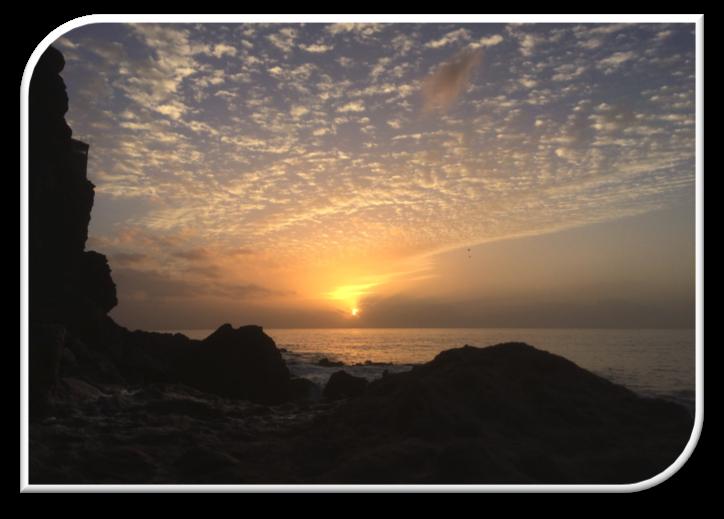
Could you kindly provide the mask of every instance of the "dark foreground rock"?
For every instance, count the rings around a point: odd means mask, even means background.
[[[210,393],[268,404],[281,403],[291,398],[290,376],[287,366],[273,340],[258,326],[243,326],[235,329],[229,324],[224,324],[204,340],[192,340],[181,334],[168,334],[138,331],[130,332],[119,327],[115,335],[116,347],[111,349],[108,354],[126,382],[138,384],[160,382],[185,384]]]
[[[290,385],[291,397],[294,401],[309,402],[321,400],[322,392],[321,388],[316,384],[310,380],[300,377],[294,377],[290,379]]]
[[[521,343],[479,348],[467,347],[445,351],[427,364],[374,381],[356,398],[333,401],[287,403],[270,406],[216,396],[183,385],[95,386],[74,380],[61,380],[51,415],[31,427],[30,478],[33,483],[472,483],[630,483],[647,479],[666,469],[682,451],[693,427],[693,418],[686,409],[672,403],[640,397],[561,358]]]
[[[201,342],[193,358],[187,374],[189,382],[200,389],[222,395],[266,403],[279,403],[288,400],[290,396],[290,375],[286,365],[273,340],[258,326],[245,326],[235,329],[226,323]]]
[[[323,391],[323,396],[330,400],[336,400],[342,398],[356,397],[363,394],[369,382],[364,378],[351,375],[344,371],[337,371],[331,375]]]
[[[465,347],[442,352],[432,361],[405,373],[390,375],[371,383],[362,396],[347,402],[332,413],[323,417],[299,439],[300,447],[295,452],[315,452],[317,460],[298,460],[308,471],[304,476],[318,482],[401,483],[630,483],[650,478],[669,467],[683,450],[693,428],[693,418],[683,407],[664,401],[643,398],[581,368],[566,359],[518,342],[483,348]]]
[[[291,439],[320,413],[327,412],[329,404],[288,404],[268,406],[206,393],[184,385],[155,383],[140,386],[112,385],[97,386],[74,379],[60,379],[50,403],[51,413],[30,426],[29,459],[31,484],[166,483],[278,483],[297,480],[296,469],[291,464],[293,446]]]

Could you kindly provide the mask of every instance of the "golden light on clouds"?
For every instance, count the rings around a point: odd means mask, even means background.
[[[348,319],[355,308],[364,321],[374,313],[370,299],[405,293],[420,296],[423,284],[444,291],[451,283],[432,262],[449,250],[512,237],[534,236],[665,208],[688,197],[694,181],[693,40],[685,24],[430,24],[93,24],[68,33],[56,42],[68,62],[63,72],[70,100],[68,119],[75,135],[90,144],[88,176],[97,187],[89,233],[92,247],[109,255],[121,302],[114,315],[120,315],[145,301],[150,311],[172,304],[195,309],[203,297],[250,320],[258,307],[325,310]],[[472,261],[463,252],[460,272],[486,257],[478,253]]]
[[[381,283],[365,283],[363,284],[358,284],[341,286],[336,288],[327,294],[328,298],[333,301],[343,303],[346,308],[352,308],[352,314],[356,316],[359,311],[358,308],[358,304],[363,297],[369,295],[374,287],[376,287]]]

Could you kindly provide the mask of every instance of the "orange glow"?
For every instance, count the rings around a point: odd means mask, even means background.
[[[359,311],[357,306],[360,298],[370,293],[370,290],[374,287],[379,285],[379,283],[366,283],[364,284],[360,284],[341,286],[332,291],[327,293],[327,295],[330,299],[343,302],[347,307],[352,309],[351,312],[353,316],[356,316]]]
[[[356,307],[351,309],[351,314],[353,317],[357,317],[359,314],[359,308]]]

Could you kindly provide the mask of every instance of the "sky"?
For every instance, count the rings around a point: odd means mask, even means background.
[[[54,44],[67,58],[63,74],[71,104],[67,117],[75,137],[90,144],[88,175],[97,188],[87,247],[108,255],[120,302],[110,315],[129,328],[158,329],[214,328],[224,322],[279,327],[454,326],[533,327],[694,327],[695,48],[693,24],[256,24],[187,24],[91,24],[62,35]]]

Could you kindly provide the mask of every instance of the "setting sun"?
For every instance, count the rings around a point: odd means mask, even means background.
[[[351,308],[351,315],[355,317],[358,315],[359,311],[358,304],[360,299],[369,293],[372,288],[379,285],[379,283],[366,283],[362,284],[348,285],[339,287],[332,291],[327,293],[328,298],[334,301],[339,301]]]

